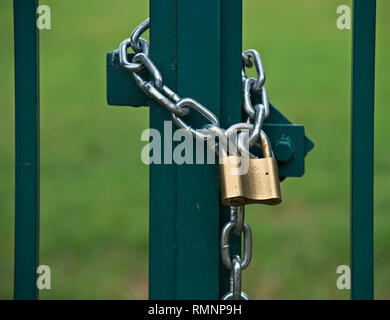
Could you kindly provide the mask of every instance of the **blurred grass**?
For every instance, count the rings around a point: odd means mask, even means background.
[[[105,74],[105,54],[117,46],[148,13],[147,1],[137,0],[97,1],[59,1],[47,0],[40,3],[50,5],[52,12],[52,30],[41,32],[41,241],[40,262],[52,267],[52,290],[39,292],[42,299],[122,299],[147,298],[148,212],[148,169],[140,160],[141,143],[140,134],[148,126],[147,109],[108,107],[106,103]],[[306,160],[306,175],[300,179],[288,179],[282,184],[284,200],[282,205],[271,209],[260,206],[249,207],[247,218],[254,231],[254,247],[253,262],[244,274],[244,288],[251,298],[266,299],[347,299],[350,293],[336,289],[336,267],[349,262],[349,177],[351,32],[336,29],[336,7],[341,4],[351,5],[351,0],[296,0],[288,2],[281,0],[245,0],[244,5],[244,48],[260,49],[267,72],[267,88],[272,102],[295,123],[304,123],[308,136],[314,140],[316,147]],[[390,40],[386,34],[389,29],[390,2],[378,0],[377,49],[375,211],[375,293],[377,298],[390,299],[390,249],[390,218],[387,212],[390,202],[387,194],[390,174],[387,118],[390,114],[387,102],[390,97],[387,78],[389,70]],[[2,73],[0,80],[0,241],[0,298],[12,298],[13,236],[13,154],[14,130],[12,0],[0,2],[1,34],[0,62]]]

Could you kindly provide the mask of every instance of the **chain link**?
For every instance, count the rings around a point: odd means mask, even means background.
[[[190,132],[195,138],[208,141],[213,140],[218,136],[218,142],[209,145],[219,157],[227,156],[227,152],[253,158],[255,157],[249,150],[254,144],[263,148],[263,154],[269,153],[271,150],[264,150],[267,144],[268,138],[262,130],[263,123],[269,116],[269,104],[267,91],[264,86],[265,80],[265,70],[259,53],[253,49],[242,52],[242,89],[243,103],[242,107],[247,117],[246,122],[234,124],[227,129],[220,128],[219,120],[213,112],[196,100],[191,98],[182,98],[164,84],[162,75],[149,56],[149,44],[145,39],[141,38],[142,34],[150,28],[150,17],[144,21],[132,32],[131,37],[122,41],[119,47],[120,65],[126,70],[132,73],[135,81],[140,88],[147,96],[156,101],[170,112],[172,120],[177,126]],[[252,232],[250,226],[244,221],[244,206],[230,207],[231,215],[230,220],[222,229],[220,244],[222,261],[225,267],[230,270],[230,291],[223,296],[222,300],[249,300],[248,296],[241,290],[241,279],[242,271],[249,265],[252,255]],[[198,129],[192,127],[181,118],[186,115],[192,110],[201,114],[209,123]],[[244,241],[242,258],[237,255],[230,256],[230,236],[232,232],[238,236],[242,236]],[[246,69],[254,66],[257,73],[257,78],[247,78]],[[261,103],[253,105],[251,97],[254,93],[259,94]],[[141,73],[145,69],[150,75],[151,80],[143,79]],[[130,46],[135,54],[130,62],[127,50]],[[260,145],[258,141],[260,137]]]
[[[221,251],[221,259],[225,267],[230,270],[230,291],[223,296],[221,300],[249,300],[249,297],[241,290],[242,276],[241,278],[242,272],[250,263],[252,256],[252,232],[250,226],[244,221],[244,209],[243,205],[238,207],[230,207],[230,214],[231,212],[230,220],[222,229],[220,245]],[[237,255],[230,256],[230,235],[232,232],[237,235],[243,236],[244,240],[243,253],[243,259]]]

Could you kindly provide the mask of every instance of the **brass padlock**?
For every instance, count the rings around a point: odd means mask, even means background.
[[[221,189],[221,199],[223,205],[230,206],[240,206],[248,204],[257,204],[278,205],[281,201],[281,196],[280,185],[277,162],[274,156],[269,142],[263,131],[261,137],[261,142],[263,153],[263,158],[246,158],[238,156],[227,156],[222,158],[219,165]],[[246,161],[247,168],[242,164]]]

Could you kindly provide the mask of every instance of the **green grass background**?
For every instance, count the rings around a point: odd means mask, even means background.
[[[58,1],[42,0],[40,4],[48,4],[52,11],[52,29],[41,32],[41,236],[40,262],[52,268],[52,289],[40,292],[41,299],[147,299],[148,233],[148,168],[140,161],[140,151],[145,143],[140,141],[141,132],[148,127],[148,108],[130,108],[108,107],[106,101],[105,54],[116,47],[138,23],[148,16],[148,0],[101,0],[97,1],[77,0]],[[307,158],[305,176],[299,179],[291,178],[282,183],[284,203],[277,207],[251,206],[246,216],[253,229],[253,262],[243,274],[244,288],[252,299],[348,299],[349,292],[336,289],[336,267],[349,262],[349,174],[351,59],[351,31],[336,29],[336,6],[343,4],[352,5],[351,0],[244,0],[244,48],[256,48],[261,52],[267,73],[267,86],[271,101],[294,122],[304,124],[308,135],[317,145]],[[378,0],[376,97],[375,218],[375,298],[390,299],[390,222],[389,205],[390,155],[388,121],[390,116],[388,78],[390,63],[390,39],[387,34],[390,26],[390,1]],[[14,124],[12,0],[0,1],[1,40],[0,60],[0,298],[12,298],[14,202]]]

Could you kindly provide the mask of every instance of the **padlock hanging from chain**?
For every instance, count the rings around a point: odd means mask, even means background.
[[[260,136],[262,150],[263,154],[263,158],[248,158],[243,155],[230,155],[222,158],[219,165],[221,192],[221,203],[227,206],[240,206],[250,204],[259,204],[276,205],[281,202],[281,196],[280,185],[277,162],[273,154],[268,138],[262,130]],[[247,161],[247,170],[243,171],[241,166],[243,161]]]

